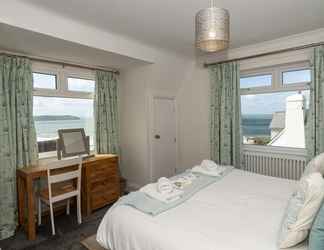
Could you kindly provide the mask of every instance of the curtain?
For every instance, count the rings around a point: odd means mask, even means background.
[[[310,87],[310,105],[309,110],[307,114],[306,137],[306,144],[308,155],[309,160],[320,153],[324,152],[324,46],[320,46],[315,48],[314,47],[312,62],[312,79]]]
[[[29,59],[4,56],[0,56],[0,209],[1,213],[0,218],[0,239],[4,239],[13,235],[16,229],[17,217],[16,173],[16,170],[25,166],[36,163],[37,159],[37,145],[35,128],[33,118],[33,100],[32,91],[33,89],[31,63]]]
[[[239,91],[240,87],[239,82],[239,66],[236,62],[226,63],[209,66],[211,95],[210,102],[210,141],[211,159],[220,164],[233,165],[239,169],[241,164],[240,155],[241,142],[240,129],[240,95]]]
[[[96,81],[95,100],[94,105],[95,109],[96,131],[96,145],[97,153],[107,153],[118,154],[119,150],[118,133],[118,95],[117,76],[114,72],[96,71]]]

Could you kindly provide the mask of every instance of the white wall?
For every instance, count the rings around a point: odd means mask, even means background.
[[[210,153],[209,146],[209,127],[208,123],[209,119],[209,81],[207,69],[197,65],[196,63],[192,63],[185,72],[186,73],[185,78],[178,92],[178,116],[179,136],[178,140],[179,144],[179,170],[181,171],[198,164],[204,159],[209,158]]]
[[[204,158],[208,158],[209,153],[208,146],[208,89],[209,83],[206,69],[198,68],[194,61],[168,54],[163,54],[155,64],[139,67],[121,72],[120,83],[120,117],[120,135],[122,155],[121,172],[128,179],[130,187],[138,187],[147,183],[150,181],[149,140],[149,99],[150,93],[172,94],[176,95],[177,101],[178,125],[178,171],[181,171],[198,163]]]

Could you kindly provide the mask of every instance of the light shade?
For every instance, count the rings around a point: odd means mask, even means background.
[[[210,52],[214,52],[222,50],[228,48],[229,44],[229,13],[226,9],[211,7],[212,8],[207,8],[199,11],[196,16],[196,47],[203,51]]]

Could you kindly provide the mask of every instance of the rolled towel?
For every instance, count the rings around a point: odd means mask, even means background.
[[[162,177],[158,179],[157,186],[157,191],[162,194],[168,194],[172,192],[174,188],[174,186],[172,182],[167,178],[166,177]]]
[[[203,160],[200,165],[202,168],[208,171],[210,171],[208,170],[212,171],[218,168],[218,166],[214,161],[208,160]]]
[[[207,170],[201,166],[196,166],[194,167],[193,167],[191,171],[194,173],[198,173],[201,174],[215,177],[220,176],[221,176],[226,169],[226,167],[224,166],[220,166],[216,168],[213,170]]]
[[[163,194],[157,191],[157,183],[150,183],[152,184],[148,184],[140,189],[140,192],[142,192],[152,198],[160,201],[166,203],[170,203],[175,201],[181,198],[181,196],[183,193],[183,191],[182,190],[174,189],[173,190],[171,193],[167,193]]]

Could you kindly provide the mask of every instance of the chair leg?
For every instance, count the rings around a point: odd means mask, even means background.
[[[78,223],[80,224],[82,223],[81,212],[81,206],[80,195],[81,194],[77,195],[77,211]]]
[[[70,215],[70,199],[67,200],[66,214],[69,215]]]
[[[52,203],[49,204],[50,208],[50,213],[51,221],[52,231],[52,235],[55,235],[55,231],[54,218],[53,207]]]
[[[40,197],[38,197],[38,226],[42,225],[41,224],[42,210],[42,205]]]

